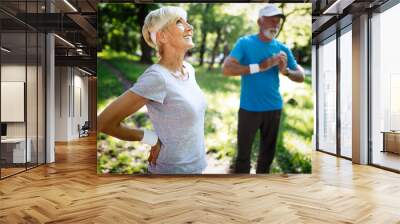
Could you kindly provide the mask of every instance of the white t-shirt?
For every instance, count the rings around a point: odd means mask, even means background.
[[[166,68],[159,64],[155,64],[151,66],[139,77],[137,81],[130,90],[137,94],[151,100],[146,105],[154,128],[161,142],[161,148],[155,165],[149,165],[149,170],[151,173],[184,174],[201,173],[207,166],[204,141],[204,119],[206,107],[207,107],[205,98],[195,79],[195,72],[193,67],[188,63],[184,62],[183,64],[189,75],[188,79],[180,80],[174,77]]]

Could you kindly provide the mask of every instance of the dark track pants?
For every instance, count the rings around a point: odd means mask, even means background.
[[[240,108],[238,118],[238,150],[235,167],[235,173],[250,173],[250,158],[252,145],[255,136],[258,129],[260,129],[260,145],[256,173],[269,173],[271,164],[274,158],[276,149],[276,145],[279,129],[281,110],[262,112],[252,112]]]

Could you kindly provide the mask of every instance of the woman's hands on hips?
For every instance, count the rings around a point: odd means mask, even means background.
[[[161,144],[160,139],[158,139],[157,144],[151,147],[150,156],[149,154],[148,160],[151,165],[156,165],[156,161],[158,157],[161,147]]]

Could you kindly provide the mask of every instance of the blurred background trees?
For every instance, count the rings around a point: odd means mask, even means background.
[[[211,69],[216,62],[219,65],[230,51],[237,39],[241,36],[258,32],[256,21],[258,10],[264,4],[235,4],[229,3],[217,4],[195,3],[189,3],[185,4],[174,4],[181,6],[187,10],[188,14],[188,20],[194,27],[194,40],[196,47],[190,53],[200,66],[207,64]],[[107,4],[103,3],[99,4],[98,33],[98,44],[100,52],[112,51],[119,52],[125,52],[129,54],[140,56],[140,62],[151,64],[155,61],[151,58],[155,56],[155,51],[145,44],[141,31],[145,17],[150,11],[158,8],[164,4],[132,4],[128,3],[114,4]],[[281,30],[278,36],[279,40],[286,44],[292,49],[300,64],[309,65],[311,60],[311,9],[310,4],[294,4],[280,3],[278,5],[286,16],[282,23]]]

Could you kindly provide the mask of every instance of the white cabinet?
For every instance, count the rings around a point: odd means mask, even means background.
[[[15,163],[20,163],[31,162],[31,158],[32,156],[31,152],[32,142],[30,138],[29,137],[25,143],[25,138],[9,138],[5,139],[2,139],[1,142],[2,146],[11,147],[12,149],[12,162]],[[27,141],[27,147],[25,152],[25,145]],[[24,160],[27,159],[27,161]]]

